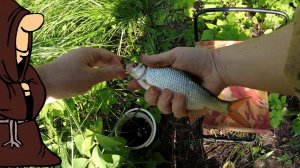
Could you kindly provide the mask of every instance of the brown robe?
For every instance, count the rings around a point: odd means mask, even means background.
[[[23,59],[23,66],[18,65],[16,59],[16,37],[18,26],[21,20],[28,13],[30,12],[20,6],[13,0],[1,0],[0,3],[0,166],[47,166],[56,165],[61,163],[61,159],[51,152],[43,143],[40,135],[39,128],[35,120],[43,106],[45,101],[46,95],[45,89],[35,69],[29,64],[32,44],[32,34],[29,32],[29,56]],[[10,139],[10,133],[9,124],[4,122],[7,119],[13,120],[19,122],[17,127],[18,139],[22,144],[19,148],[9,146],[11,145],[4,146]],[[21,86],[21,83],[27,83],[30,87],[31,96],[26,100],[24,92]],[[29,100],[30,104],[25,104]]]

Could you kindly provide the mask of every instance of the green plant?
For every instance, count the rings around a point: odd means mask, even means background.
[[[199,20],[199,31],[201,35],[201,40],[246,40],[252,37],[256,37],[261,35],[270,33],[284,24],[284,18],[272,14],[268,14],[258,13],[254,14],[242,12],[225,13],[219,12],[215,12],[213,13],[208,13],[202,16]],[[262,0],[249,0],[251,1],[239,0],[235,1],[229,0],[218,1],[212,0],[203,0],[203,8],[227,7],[238,7],[261,8],[279,10],[287,13],[290,19],[294,18],[293,17],[293,11],[300,1],[294,0],[274,0],[270,1]]]
[[[287,106],[286,101],[286,96],[283,96],[279,97],[279,94],[275,93],[271,93],[270,95],[269,93],[269,105],[271,110],[270,115],[271,124],[273,128],[277,128],[284,119],[284,117],[287,111],[286,106]]]
[[[297,114],[298,112],[297,118],[293,120],[292,125],[293,131],[298,135],[300,135],[300,115],[298,111]]]
[[[292,158],[287,154],[286,154],[282,155],[282,156],[277,158],[281,163],[282,161],[284,165],[288,165],[287,166],[292,164],[293,163]]]
[[[300,115],[298,111],[290,111],[287,109],[286,96],[280,96],[280,95],[276,93],[272,93],[270,94],[269,95],[269,105],[271,110],[270,115],[271,124],[273,128],[277,128],[282,122],[285,122],[290,124],[289,121],[286,120],[286,118],[290,117],[294,117],[294,118],[291,123],[293,131],[298,135],[300,135]]]
[[[252,148],[252,156],[254,161],[260,160],[264,160],[271,156],[275,151],[274,150],[268,151],[260,146],[256,146]]]

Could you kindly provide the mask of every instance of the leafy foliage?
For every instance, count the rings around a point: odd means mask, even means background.
[[[199,26],[199,31],[201,35],[201,40],[246,40],[252,37],[256,37],[262,34],[267,34],[273,31],[278,28],[284,24],[284,18],[271,14],[256,13],[256,14],[241,12],[226,13],[224,14],[221,12],[216,12],[214,13],[208,13],[203,15],[200,19],[199,23],[203,24],[204,21],[206,26]],[[293,13],[294,9],[298,4],[299,2],[295,0],[274,0],[270,1],[262,0],[252,0],[248,1],[242,0],[235,1],[229,0],[218,1],[210,0],[203,0],[203,7],[208,8],[223,7],[224,5],[228,7],[238,7],[259,8],[277,10],[279,10],[287,13],[290,19],[294,18],[293,17]],[[259,32],[255,31],[259,30]]]
[[[299,113],[297,117],[294,121],[293,119],[292,125],[293,131],[298,135],[300,135],[300,115]]]
[[[273,128],[277,128],[283,120],[286,112],[286,96],[282,96],[279,100],[279,94],[275,93],[271,93],[269,96],[269,102],[271,110],[270,114],[271,124]]]
[[[298,111],[291,111],[287,110],[287,106],[286,101],[287,97],[285,96],[280,96],[279,94],[275,93],[271,93],[269,96],[269,103],[271,111],[270,114],[271,124],[273,128],[277,128],[282,122],[287,122],[284,117],[295,116],[291,124],[292,124],[292,128],[294,132],[298,135],[300,135],[300,115]]]

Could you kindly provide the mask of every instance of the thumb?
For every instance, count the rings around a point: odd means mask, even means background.
[[[125,71],[123,67],[119,65],[107,65],[100,68],[90,68],[90,70],[91,76],[90,74],[91,79],[90,79],[93,83],[97,83],[105,81],[111,80],[118,77],[119,78],[123,79],[126,75]]]
[[[154,68],[163,67],[169,66],[169,65],[173,64],[176,58],[175,55],[174,50],[171,50],[169,51],[158,54],[157,54],[150,56],[144,56],[144,54],[141,58],[141,61],[147,66]]]

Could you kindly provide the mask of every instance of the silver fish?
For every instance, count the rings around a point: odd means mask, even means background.
[[[147,67],[142,64],[135,66],[132,64],[128,64],[126,67],[127,72],[134,78],[138,81],[138,82],[144,89],[148,90],[150,86],[154,86],[162,90],[165,89],[169,89],[174,92],[183,93],[186,97],[186,110],[195,110],[208,109],[228,114],[232,118],[241,124],[248,127],[249,126],[246,119],[240,115],[237,111],[239,106],[241,106],[248,98],[230,102],[219,99],[210,92],[197,83],[193,81],[191,77],[184,72],[170,67],[158,68],[153,68]]]

